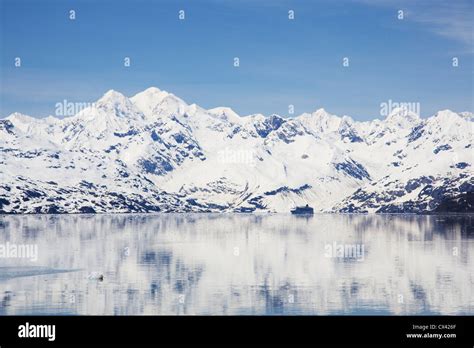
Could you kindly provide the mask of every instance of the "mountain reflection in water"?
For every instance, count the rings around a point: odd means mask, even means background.
[[[281,214],[159,214],[155,215],[62,215],[0,216],[0,244],[38,244],[38,260],[0,257],[0,315],[48,314],[101,314],[114,315],[137,314],[222,314],[226,315],[305,314],[317,315],[394,314],[474,314],[473,284],[474,280],[474,216],[354,215],[323,214],[305,218]],[[88,277],[94,271],[104,275],[103,281]],[[353,246],[364,254],[349,254]]]

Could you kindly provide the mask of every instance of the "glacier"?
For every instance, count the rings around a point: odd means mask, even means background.
[[[425,119],[402,108],[394,109],[385,119],[359,122],[348,116],[339,117],[321,109],[290,118],[273,115],[256,114],[241,116],[228,107],[205,109],[195,104],[189,104],[171,93],[152,87],[129,98],[111,89],[97,101],[73,116],[37,118],[15,112],[0,121],[0,214],[42,213],[213,212],[288,212],[296,205],[310,204],[317,212],[368,213],[407,213],[474,212],[473,132],[474,118],[472,113],[443,110]]]

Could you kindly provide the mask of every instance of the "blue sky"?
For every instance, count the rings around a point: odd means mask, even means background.
[[[229,0],[153,0],[123,1],[0,0],[1,11],[0,118],[16,111],[40,117],[55,113],[55,104],[64,100],[72,102],[93,102],[111,88],[130,96],[150,86],[155,86],[173,93],[187,101],[204,107],[229,106],[242,115],[256,113],[288,115],[288,104],[295,105],[295,115],[322,107],[338,115],[347,114],[360,121],[380,117],[380,102],[420,102],[422,116],[429,116],[438,110],[447,108],[457,111],[473,111],[473,63],[472,20],[474,9],[474,1],[408,0],[271,1]],[[131,67],[123,67],[123,57],[131,57]],[[186,20],[178,20],[178,10],[185,10]],[[240,57],[240,68],[233,67],[233,57]],[[288,20],[288,10],[295,10],[295,20]],[[21,57],[22,67],[14,67],[15,57]],[[459,57],[459,67],[452,67],[452,57]],[[70,9],[76,10],[76,20],[69,20]],[[398,10],[404,10],[404,20],[397,19]],[[349,57],[349,67],[343,67],[343,57]]]

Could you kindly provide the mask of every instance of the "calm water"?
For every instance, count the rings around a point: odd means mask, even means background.
[[[114,315],[137,314],[310,314],[320,315],[343,314],[474,314],[474,216],[320,215],[304,218],[287,215],[236,215],[172,214],[168,215],[150,215],[0,216],[0,246],[37,245],[37,262],[27,258],[0,257],[0,315],[45,314],[99,314]],[[97,279],[103,273],[104,280]]]

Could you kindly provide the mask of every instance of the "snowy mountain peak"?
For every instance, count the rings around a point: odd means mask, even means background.
[[[141,92],[141,93],[148,94],[154,94],[163,93],[167,93],[167,92],[156,87],[152,86]]]
[[[10,121],[15,127],[19,129],[23,132],[27,132],[30,127],[30,125],[34,124],[39,121],[38,120],[38,119],[32,117],[18,112],[14,112],[16,113],[13,113],[4,119]]]
[[[233,110],[229,107],[218,107],[211,109],[207,110],[210,114],[214,115],[223,120],[226,120],[232,123],[238,123],[241,119],[239,115]]]
[[[385,123],[390,126],[394,126],[400,128],[410,128],[421,121],[420,115],[404,107],[398,107],[393,109],[391,113],[385,118]]]
[[[453,118],[457,119],[462,114],[458,114],[448,109],[444,109],[446,110],[441,110],[437,112],[434,116],[438,119],[444,119],[448,120]]]
[[[151,87],[138,93],[129,99],[146,117],[146,118],[151,120],[155,119],[161,115],[177,113],[179,114],[183,113],[188,106],[184,101],[173,94],[155,87]]]
[[[45,123],[50,124],[54,124],[61,121],[57,118],[51,115],[49,115],[43,119]]]
[[[450,110],[440,110],[432,117],[427,120],[427,124],[433,127],[439,131],[442,131],[445,135],[449,134],[452,136],[458,136],[462,133],[467,137],[474,140],[474,124],[472,123],[473,119],[454,112]]]
[[[97,101],[97,105],[98,104],[119,103],[124,102],[129,99],[121,93],[112,89],[110,89]]]
[[[147,101],[147,102],[152,104],[156,104],[160,102],[165,98],[171,94],[166,91],[162,90],[161,90],[155,87],[150,87],[145,90],[141,92],[137,93],[137,94],[130,98],[134,103],[139,102]]]
[[[28,115],[17,112],[15,112],[11,114],[5,118],[13,123],[17,122],[26,123],[34,122],[36,119]]]
[[[141,111],[134,105],[130,99],[121,93],[114,90],[109,90],[97,101],[91,109],[87,108],[83,110],[79,113],[80,117],[93,118],[96,116],[96,110],[100,113],[106,112],[104,113],[109,117],[114,116],[123,118],[134,119],[142,119],[143,115]]]
[[[320,108],[310,114],[304,114],[302,115],[311,128],[318,132],[322,133],[331,132],[336,132],[341,122],[341,118],[328,112],[324,108]]]
[[[170,94],[155,87],[151,87],[139,93],[130,98],[131,102],[139,108],[144,114],[148,118],[153,118],[153,112],[157,105],[161,103],[164,99],[168,97]]]
[[[350,125],[354,124],[354,120],[349,116],[345,115],[343,116],[342,116],[341,120],[341,124],[345,124]]]
[[[312,116],[323,118],[321,117],[325,117],[334,116],[329,113],[323,108],[320,108],[318,109],[312,113]]]
[[[351,117],[345,115],[343,116],[342,116],[338,131],[341,136],[341,139],[347,142],[353,142],[351,143],[359,142],[363,142],[363,139],[356,128],[356,125],[354,121]]]

